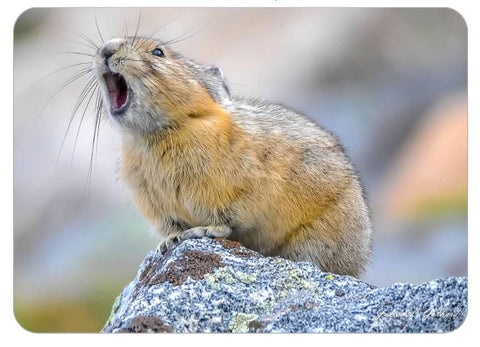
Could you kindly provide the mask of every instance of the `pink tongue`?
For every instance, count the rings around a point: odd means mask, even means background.
[[[118,109],[122,107],[126,103],[127,97],[127,93],[126,88],[123,88],[122,82],[120,78],[111,74],[104,74],[111,103],[114,109]]]
[[[122,91],[119,91],[113,95],[115,99],[114,106],[117,110],[118,109],[125,104],[127,97],[127,93]]]

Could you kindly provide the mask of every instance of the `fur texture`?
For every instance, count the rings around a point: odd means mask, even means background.
[[[107,70],[122,75],[131,92],[130,105],[123,115],[110,116],[123,134],[122,155],[120,174],[131,189],[137,207],[165,239],[161,246],[164,250],[185,238],[203,236],[221,236],[236,240],[265,255],[279,255],[293,260],[314,262],[324,271],[359,276],[366,266],[370,253],[372,228],[369,213],[357,175],[336,137],[323,129],[305,116],[281,105],[257,100],[232,97],[222,73],[217,67],[200,65],[180,55],[156,40],[145,38],[128,38],[109,41],[106,45],[114,54],[106,60],[101,50],[94,61],[97,78],[104,91],[106,104],[108,105],[108,91],[102,76]],[[165,54],[161,57],[151,54],[157,47]]]

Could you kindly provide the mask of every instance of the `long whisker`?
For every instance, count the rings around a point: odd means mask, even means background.
[[[72,112],[72,115],[75,115],[78,110],[86,97],[90,91],[96,84],[95,78],[96,77],[92,76],[83,89],[76,103]]]
[[[89,38],[84,34],[83,33],[79,33],[69,30],[67,30],[71,33],[75,35],[81,39],[87,42],[90,46],[91,47],[96,49],[97,51],[99,48],[99,47],[94,41]]]
[[[193,28],[192,28],[185,32],[175,39],[170,40],[166,42],[163,43],[166,45],[173,45],[191,38],[197,35],[205,29],[209,24],[210,23],[208,23],[204,25],[199,29],[191,34],[192,35],[185,36],[193,30]]]
[[[163,42],[163,44],[168,45],[175,41],[176,40],[191,32],[194,29],[192,28],[189,29],[175,38],[167,41]]]
[[[160,27],[161,28],[155,29],[155,31],[148,37],[151,39],[159,32],[167,26],[174,22],[175,20],[179,18],[181,14],[179,14],[176,16],[171,20],[165,24]]]
[[[128,25],[126,19],[124,21],[124,36],[125,42],[128,38]]]
[[[59,93],[69,85],[71,84],[82,77],[92,72],[92,68],[85,68],[81,70],[71,78],[69,79],[54,90],[54,91],[45,104],[40,113],[40,115],[42,115],[49,104],[56,96]]]
[[[100,30],[99,27],[97,20],[97,18],[95,15],[95,21],[96,29],[102,43],[103,45],[105,42],[102,35]]]
[[[85,34],[81,33],[80,32],[80,37],[84,39],[86,42],[90,43],[90,44],[98,49],[99,47],[99,45],[87,36]]]
[[[95,150],[95,161],[97,157],[98,146],[99,138],[100,125],[102,112],[103,102],[101,94],[99,87],[97,90],[97,94],[95,104],[95,117],[99,119],[97,131],[97,142]]]
[[[81,129],[87,112],[94,102],[95,118],[94,129],[88,174],[88,194],[90,194],[90,189],[92,177],[94,153],[96,157],[98,147],[100,124],[103,106],[102,96],[95,75],[92,75],[85,84],[73,108],[60,148],[57,161],[65,145],[67,137],[73,124],[73,121],[80,110],[81,114],[76,132],[72,150],[70,167],[72,169],[77,146]],[[93,67],[91,62],[83,62],[60,68],[44,77],[46,77],[67,69],[77,66],[84,66],[70,78],[59,86],[53,93],[49,99],[47,105],[56,95],[70,84],[87,75],[92,73]],[[71,32],[81,39],[81,41],[75,40],[70,41],[96,51],[92,54],[81,51],[65,51],[54,54],[64,54],[79,55],[94,58],[100,47],[91,39],[84,34]],[[95,24],[98,36],[103,44],[105,42],[99,26],[97,18],[95,18]]]
[[[62,40],[75,43],[81,45],[90,49],[91,49],[96,52],[98,49],[98,47],[91,45],[91,44],[80,41],[75,40],[71,39],[62,39]]]
[[[135,31],[131,45],[133,48],[135,44],[135,40],[137,39],[138,32],[140,27],[141,15],[141,11],[139,11],[137,22],[136,30]]]
[[[75,105],[73,110],[62,141],[58,154],[57,159],[57,165],[59,160],[59,159],[66,140],[69,131],[74,118],[78,110],[88,94],[91,88],[91,84],[95,85],[95,80],[93,76],[87,83],[83,89]]]
[[[89,97],[87,102],[83,110],[83,112],[78,126],[76,135],[72,152],[71,165],[72,167],[75,152],[80,131],[82,123],[89,105],[95,92],[95,91],[98,87],[99,86],[95,84],[90,88],[89,93]]]
[[[90,159],[88,177],[88,195],[90,194],[90,190],[92,174],[93,170],[93,161],[95,146],[96,142],[98,141],[100,118],[97,113],[95,119],[94,130],[91,148],[91,152]],[[97,90],[98,86],[98,84],[96,88],[95,90]],[[95,92],[92,92],[92,97],[94,93]]]
[[[33,85],[35,85],[39,83],[45,79],[61,71],[78,66],[83,65],[91,65],[91,63],[89,62],[84,62],[75,64],[65,66],[54,71],[40,78],[40,79],[33,83]]]
[[[93,58],[96,55],[94,54],[90,54],[82,52],[70,51],[60,51],[62,52],[57,52],[50,55],[68,54],[81,55],[91,57]]]

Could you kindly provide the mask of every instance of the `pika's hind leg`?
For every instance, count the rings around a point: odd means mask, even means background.
[[[285,242],[278,248],[278,255],[296,261],[306,261],[316,264],[323,272],[330,272],[343,275],[349,275],[357,277],[363,272],[367,264],[370,253],[370,229],[363,229],[337,230],[335,234],[330,233],[323,223],[312,223],[314,224],[299,227],[290,234],[287,242]]]

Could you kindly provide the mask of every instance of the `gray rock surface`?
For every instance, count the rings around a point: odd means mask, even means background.
[[[187,240],[163,256],[155,251],[150,252],[141,265],[136,277],[124,290],[114,303],[111,315],[102,332],[445,332],[454,330],[463,323],[467,310],[467,279],[462,277],[438,279],[419,285],[398,283],[386,288],[377,288],[349,276],[342,276],[322,272],[312,264],[304,262],[294,262],[276,257],[264,257],[228,239],[203,239]]]

